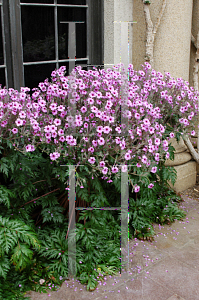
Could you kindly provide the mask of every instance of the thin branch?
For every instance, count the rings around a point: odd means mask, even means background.
[[[199,47],[199,30],[197,34],[196,46],[197,50]]]
[[[198,74],[199,64],[196,60],[194,65],[193,69],[194,67],[193,77],[194,89],[197,90],[198,90]]]
[[[48,180],[39,180],[41,181],[37,181],[32,184],[34,184],[46,181]],[[51,178],[51,180],[56,179],[58,178]]]
[[[189,135],[182,135],[182,137],[184,141],[185,145],[186,145],[195,161],[199,164],[199,155],[195,150],[188,136]]]
[[[198,91],[198,80],[199,64],[199,30],[197,34],[197,38],[196,40],[192,34],[191,36],[191,40],[194,44],[194,45],[196,48],[195,60],[193,70],[193,81],[194,89]],[[198,137],[197,146],[197,151],[199,154],[199,128],[197,128]],[[191,152],[191,149],[188,150]],[[198,97],[198,101],[199,102],[199,99]],[[199,103],[198,102],[198,105],[199,105]]]
[[[148,3],[143,2],[143,7],[145,16],[146,26],[146,53],[145,60],[148,61],[151,65],[153,67],[154,60],[153,57],[153,53],[155,36],[157,31],[163,14],[166,6],[166,0],[163,0],[162,5],[162,7],[157,19],[155,26],[154,27],[151,19],[149,7]]]
[[[194,45],[196,49],[197,47],[196,40],[192,33],[191,34],[191,41]]]
[[[20,207],[20,208],[28,204],[29,203],[30,203],[39,199],[42,197],[46,196],[58,190],[60,190],[60,188],[58,188],[50,192],[36,198],[26,203],[21,206]]]
[[[154,27],[153,32],[154,36],[156,33],[158,28],[163,14],[166,6],[166,1],[168,0],[163,0],[162,5],[162,6],[161,10],[157,19],[157,21]]]
[[[143,6],[146,22],[147,31],[148,31],[152,32],[153,28],[153,24],[151,19],[149,7],[147,4],[143,3],[144,4],[144,8]]]

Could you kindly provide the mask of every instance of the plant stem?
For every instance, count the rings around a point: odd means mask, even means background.
[[[46,196],[58,190],[60,190],[60,188],[58,188],[54,190],[41,196],[39,196],[39,197],[32,200],[26,203],[21,206],[20,207],[20,208],[28,204],[29,203],[30,203],[41,198],[42,197]]]

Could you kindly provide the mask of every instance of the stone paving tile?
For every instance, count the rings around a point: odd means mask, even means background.
[[[170,290],[180,295],[187,300],[195,300],[199,299],[199,287],[198,283],[199,279],[199,272],[183,263],[169,256],[164,259],[150,269],[150,278],[159,284],[166,286]]]
[[[174,295],[167,299],[168,300],[186,300],[180,296],[176,294],[174,294]]]
[[[114,300],[155,300],[153,299],[160,300],[167,300],[172,294],[173,296],[173,292],[151,280],[148,278],[143,277],[145,276],[140,275],[132,281],[133,280],[130,280],[117,286],[110,288],[102,295],[98,298],[97,296],[96,300],[108,299],[110,300],[114,298]]]
[[[165,225],[161,226],[155,225],[155,228],[154,228],[156,235],[155,234],[156,245],[158,249],[163,250],[167,252],[171,252],[176,249],[174,248],[179,248],[183,247],[187,244],[194,243],[194,239],[199,235],[199,229],[197,219],[198,221],[199,216],[198,211],[199,213],[199,204],[197,201],[197,207],[192,209],[194,210],[188,212],[186,217],[182,221],[176,220],[171,226],[169,225]]]
[[[179,248],[178,249],[182,247],[186,244],[191,242],[193,239],[190,238],[188,234],[182,234],[182,229],[180,234],[173,233],[175,234],[171,234],[169,230],[167,233],[160,232],[155,238],[156,240],[157,241],[155,245],[156,245],[158,249],[164,251],[169,252],[175,250],[175,248]],[[176,231],[177,233],[180,231]]]
[[[194,247],[194,245],[188,245],[184,247],[179,251],[178,249],[177,249],[170,254],[171,257],[176,259],[190,267],[195,269],[195,270],[199,272],[199,254],[198,247]]]
[[[195,238],[194,236],[194,241],[193,242],[195,247],[199,247],[199,236],[198,234]]]
[[[99,286],[98,285],[98,289],[93,292],[88,292],[84,286],[75,281],[70,280],[62,283],[62,285],[58,291],[50,291],[50,289],[49,289],[47,294],[35,292],[32,291],[27,293],[27,296],[31,296],[31,300],[44,300],[48,299],[53,300],[74,300],[85,299],[94,300],[98,297],[103,294],[103,289]]]
[[[179,207],[184,206],[184,207],[189,209],[190,210],[197,206],[198,205],[198,201],[196,201],[196,200],[185,195],[181,196],[183,197],[183,201],[181,202],[179,202]]]

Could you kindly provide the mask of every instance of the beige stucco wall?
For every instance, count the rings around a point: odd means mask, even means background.
[[[192,0],[168,0],[157,32],[155,37],[154,48],[154,69],[163,73],[164,75],[164,70],[170,72],[173,77],[181,77],[185,80],[189,80],[190,50],[190,46],[192,18]],[[133,17],[137,24],[133,25],[133,63],[136,69],[140,68],[140,65],[144,63],[146,36],[146,31],[145,18],[143,8],[143,2],[140,0],[133,0]],[[150,0],[151,2],[149,8],[153,24],[154,26],[162,6],[162,1],[158,0]]]

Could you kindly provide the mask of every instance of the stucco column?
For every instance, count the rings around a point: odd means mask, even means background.
[[[137,26],[136,24],[132,25],[127,23],[126,21],[133,21],[133,0],[123,0],[125,1],[117,0],[104,0],[104,59],[105,69],[113,66],[121,62],[126,66],[132,62],[132,53],[133,31],[133,26]],[[129,50],[128,47],[128,29],[129,31]],[[125,21],[121,26],[121,22]]]
[[[160,71],[164,75],[164,70],[170,73],[172,77],[180,77],[188,81],[189,77],[190,52],[191,42],[192,11],[193,0],[167,0],[165,9],[163,14],[155,37],[154,46],[154,67],[156,71]],[[133,65],[135,65],[136,70],[140,69],[145,60],[144,59],[146,48],[146,26],[142,0],[133,0],[133,17],[137,24],[133,26]],[[150,0],[149,8],[152,22],[154,27],[155,25],[162,6],[162,0]]]
[[[154,52],[155,69],[158,70],[164,74],[164,70],[169,72],[174,77],[181,77],[188,82],[189,78],[190,51],[191,43],[191,37],[192,15],[192,8],[193,4],[192,0],[168,0],[158,31],[157,31],[155,43]],[[157,3],[162,1],[156,0],[151,1],[156,6]]]

